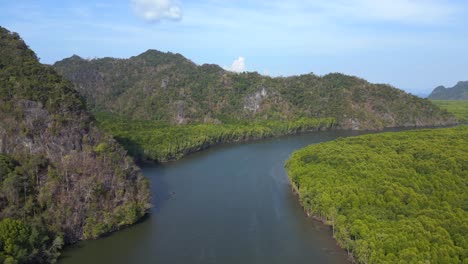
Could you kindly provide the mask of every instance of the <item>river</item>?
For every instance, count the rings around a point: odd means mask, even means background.
[[[154,207],[148,217],[140,223],[98,240],[81,242],[65,250],[59,263],[63,264],[102,263],[169,263],[173,264],[188,263],[347,263],[347,253],[338,247],[332,237],[330,228],[304,215],[296,196],[292,192],[284,168],[284,162],[292,152],[307,145],[331,140],[336,138],[360,134],[353,131],[326,131],[271,139],[250,143],[219,146],[189,156],[177,162],[143,166],[142,173],[151,180]]]

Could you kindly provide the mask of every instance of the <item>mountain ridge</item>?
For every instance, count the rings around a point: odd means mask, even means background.
[[[455,86],[451,87],[439,86],[434,89],[428,97],[428,99],[435,100],[468,100],[468,81],[459,81]]]
[[[295,118],[335,118],[340,129],[381,129],[385,127],[446,125],[456,123],[453,117],[428,101],[414,96],[388,85],[370,83],[360,78],[339,73],[331,73],[320,77],[312,73],[287,77],[271,77],[252,72],[235,73],[227,71],[214,64],[197,65],[190,60],[177,53],[166,53],[155,50],[150,50],[124,60],[107,58],[88,60],[64,59],[55,63],[53,67],[74,84],[77,91],[85,97],[91,109],[108,112],[131,119],[150,120],[157,120],[175,124],[206,123],[224,123],[266,120],[289,120]]]

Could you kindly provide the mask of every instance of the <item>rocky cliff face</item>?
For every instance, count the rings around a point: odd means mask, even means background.
[[[8,173],[0,173],[0,219],[11,218],[20,219],[31,225],[47,227],[48,236],[62,236],[68,244],[81,239],[93,238],[135,222],[144,215],[149,206],[149,192],[148,183],[140,173],[138,168],[119,145],[109,136],[98,130],[93,123],[93,117],[87,113],[84,103],[76,91],[50,67],[39,63],[36,56],[24,43],[18,35],[0,27],[0,155],[12,160],[13,167],[5,168],[0,163],[0,170]]]
[[[254,112],[254,113],[257,112],[262,104],[263,100],[267,95],[267,91],[265,87],[261,87],[261,89],[253,94],[245,98],[245,100],[244,109],[247,110]]]

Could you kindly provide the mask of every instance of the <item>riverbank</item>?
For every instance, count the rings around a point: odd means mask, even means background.
[[[287,175],[290,186],[292,191],[300,205],[305,215],[319,222],[324,225],[329,226],[332,230],[332,237],[340,248],[346,251],[348,256],[348,260],[353,263],[357,263],[357,261],[353,254],[347,249],[342,246],[336,238],[335,236],[335,232],[334,227],[327,218],[323,217],[324,216],[315,215],[311,212],[306,210],[304,206],[301,201],[301,196],[299,190],[299,189],[296,184],[292,181],[289,175]]]
[[[285,122],[277,121],[268,121],[248,123],[218,124],[196,124],[175,126],[156,121],[146,121],[122,119],[109,115],[104,115],[96,115],[98,126],[114,136],[116,140],[123,145],[130,155],[134,157],[137,161],[145,161],[164,162],[177,160],[185,156],[208,148],[217,145],[222,144],[246,142],[280,136],[291,135],[306,132],[320,131],[334,129],[336,123],[333,118],[322,118],[318,119],[302,118]]]
[[[466,258],[465,249],[467,212],[463,208],[463,202],[468,198],[465,191],[466,169],[468,153],[468,126],[450,128],[438,129],[426,129],[394,133],[387,133],[346,138],[310,146],[295,152],[285,165],[292,188],[299,196],[300,203],[307,214],[325,223],[332,225],[334,236],[340,246],[353,254],[358,262],[388,261],[393,262],[422,262],[427,261],[457,263]]]
[[[318,131],[331,130],[345,130],[338,124],[334,118],[300,118],[295,120],[285,121],[265,121],[223,124],[204,124],[172,125],[158,121],[131,120],[101,113],[96,115],[97,125],[102,129],[113,135],[116,140],[123,145],[128,152],[136,161],[143,162],[147,161],[154,162],[165,162],[177,160],[190,154],[221,144],[237,143],[255,141],[268,138]],[[385,128],[379,130],[375,130],[376,132],[391,128]],[[408,129],[417,127],[408,125]]]
[[[142,172],[151,182],[151,190],[154,194],[153,205],[148,220],[123,230],[103,239],[87,241],[65,251],[62,264],[92,263],[96,262],[122,264],[131,262],[140,264],[161,263],[181,264],[186,263],[223,263],[227,264],[244,263],[288,263],[307,264],[312,259],[319,263],[347,264],[347,254],[336,245],[327,226],[304,216],[303,212],[290,188],[283,166],[284,162],[294,150],[310,144],[358,134],[363,132],[335,130],[274,138],[247,144],[232,144],[219,146],[190,155],[176,162],[153,164],[145,164],[142,168]]]

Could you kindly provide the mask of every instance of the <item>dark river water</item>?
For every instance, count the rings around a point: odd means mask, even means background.
[[[293,151],[310,144],[358,134],[351,131],[330,131],[270,139],[252,143],[221,146],[191,155],[179,161],[160,165],[148,165],[143,167],[143,174],[150,179],[152,186],[154,207],[148,217],[140,223],[101,239],[83,242],[66,249],[59,263],[63,264],[104,263],[169,263],[174,264],[185,263],[347,263],[347,253],[338,247],[332,237],[330,228],[305,216],[296,197],[292,192],[284,168],[284,162]]]

